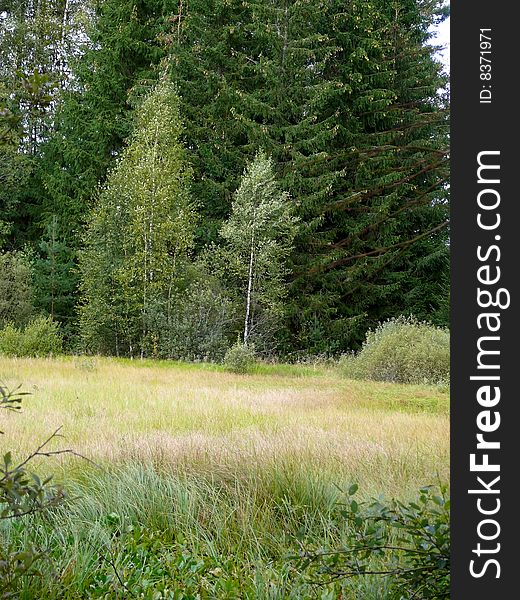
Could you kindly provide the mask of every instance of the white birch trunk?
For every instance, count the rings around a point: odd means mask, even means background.
[[[254,255],[254,224],[253,227],[251,241],[251,245],[249,266],[248,281],[247,297],[246,302],[246,313],[244,327],[244,344],[247,344],[248,339],[250,331],[249,326],[251,307],[252,287],[253,277]]]
[[[59,63],[60,83],[63,90],[65,87],[65,83],[66,75],[65,77],[66,54],[65,42],[67,21],[69,9],[69,0],[65,0],[65,2],[61,27],[61,32],[60,47],[59,54],[60,52]]]

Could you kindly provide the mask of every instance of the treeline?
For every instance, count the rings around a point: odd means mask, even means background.
[[[432,0],[167,0],[4,0],[0,1],[0,325],[22,326],[40,313],[58,321],[71,349],[122,355],[218,360],[238,336],[264,354],[337,353],[358,347],[366,331],[382,319],[408,313],[444,326],[449,322],[448,134],[449,120],[446,78],[429,42],[431,25],[447,16],[441,2]]]

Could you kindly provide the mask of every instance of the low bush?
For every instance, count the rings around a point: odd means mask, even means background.
[[[415,319],[411,317],[399,317],[380,324],[375,331],[368,332],[362,348],[358,354],[344,355],[340,360],[340,366],[345,376],[350,378],[403,383],[446,385],[449,380],[450,370],[450,342],[449,331]]]
[[[24,327],[17,327],[11,324],[6,325],[0,332],[0,354],[17,357],[39,357],[59,354],[62,350],[62,338],[58,324],[49,317],[38,317]]]
[[[379,500],[367,502],[358,502],[352,498],[359,487],[355,484],[347,491],[347,501],[343,504],[342,515],[349,525],[350,531],[348,542],[338,547],[308,548],[302,540],[300,553],[293,557],[298,568],[308,575],[310,581],[317,585],[364,576],[383,576],[388,578],[389,588],[388,597],[397,600],[412,598],[419,600],[448,600],[450,595],[450,505],[446,486],[421,488],[418,500],[406,503],[396,500],[386,502]]]
[[[160,350],[159,355],[164,358],[189,361],[221,361],[229,345],[229,337],[232,320],[233,309],[229,300],[214,281],[195,281],[175,300],[175,309],[170,318],[169,323],[165,323],[159,336],[160,342]]]
[[[27,468],[34,458],[52,455],[46,451],[46,447],[58,434],[58,429],[42,444],[27,457],[18,463],[14,461],[11,452],[4,453],[0,466],[0,523],[19,521],[32,515],[41,515],[47,513],[64,502],[64,493],[61,487],[50,483],[51,476],[42,481],[36,474],[29,472]],[[22,547],[14,548],[0,539],[0,600],[20,597],[17,593],[20,584],[24,578],[38,577],[37,564],[46,554],[25,543]],[[22,399],[28,393],[0,386],[0,409],[15,411],[20,411]],[[58,454],[69,451],[55,451],[51,454]]]
[[[34,295],[30,262],[27,256],[21,252],[0,253],[0,329],[11,323],[20,326],[29,322],[34,313],[33,305]]]
[[[256,355],[254,345],[250,344],[246,344],[239,341],[228,349],[224,357],[223,363],[227,370],[239,374],[243,374],[251,372],[256,362]]]

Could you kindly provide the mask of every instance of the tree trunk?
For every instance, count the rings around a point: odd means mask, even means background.
[[[60,46],[58,59],[59,63],[58,68],[60,80],[61,89],[65,89],[66,73],[65,75],[66,63],[66,52],[65,43],[67,24],[68,15],[69,9],[69,0],[65,0],[63,11],[63,16],[61,26]]]
[[[247,344],[250,331],[249,323],[250,319],[251,308],[252,286],[253,276],[254,254],[254,226],[253,228],[251,238],[251,245],[249,266],[248,281],[247,297],[246,302],[246,313],[244,327],[244,344]]]

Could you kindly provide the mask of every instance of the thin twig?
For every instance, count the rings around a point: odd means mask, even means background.
[[[10,476],[17,472],[25,466],[36,457],[40,456],[45,457],[49,457],[64,454],[69,454],[83,459],[95,466],[101,469],[102,467],[87,457],[71,449],[67,449],[52,451],[42,451],[55,437],[64,437],[59,433],[63,426],[60,426],[33,452],[26,457],[23,461],[13,468],[11,470],[5,471],[3,476],[0,480],[0,483],[6,480]]]

